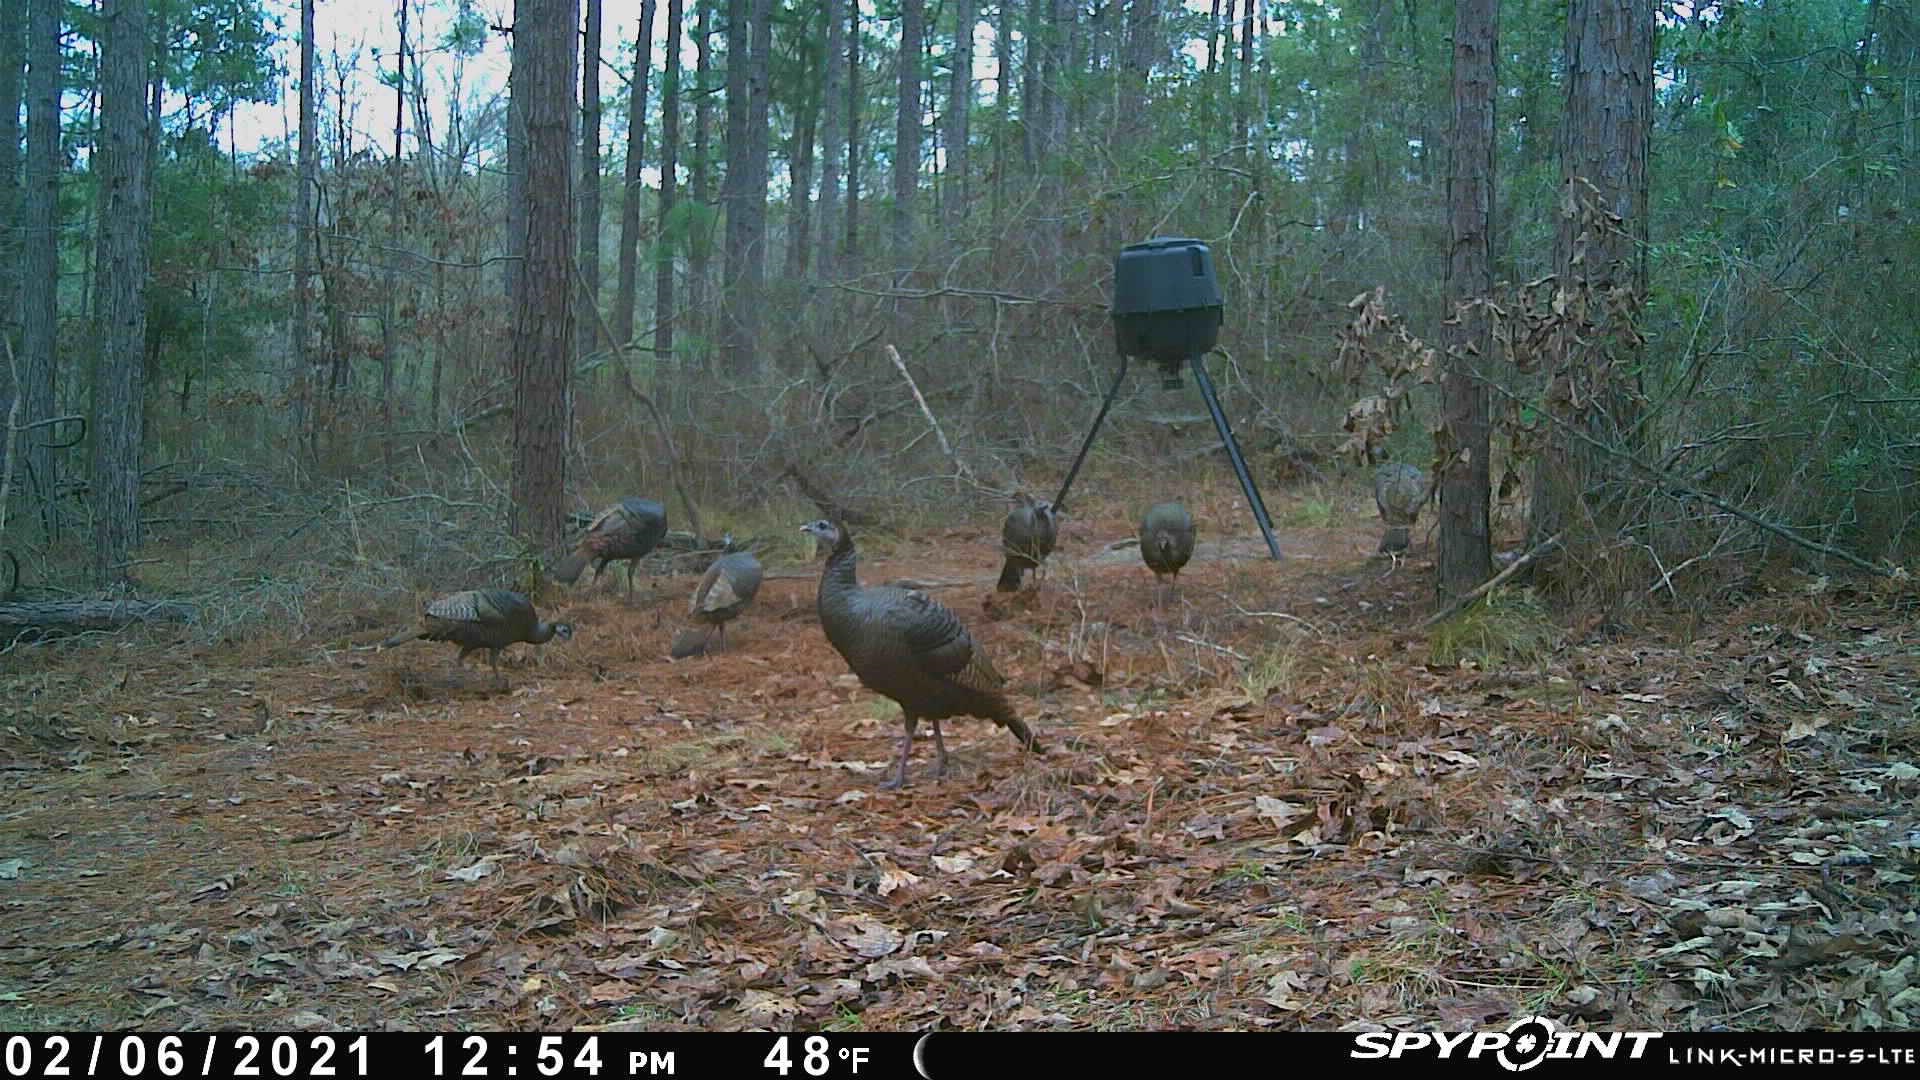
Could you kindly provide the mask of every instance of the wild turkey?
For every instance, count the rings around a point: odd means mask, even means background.
[[[1143,517],[1139,527],[1140,548],[1143,560],[1159,581],[1169,577],[1177,584],[1178,573],[1189,561],[1193,552],[1196,532],[1193,520],[1184,506],[1174,501],[1152,506]]]
[[[574,630],[569,622],[541,622],[530,600],[524,594],[502,589],[484,589],[456,592],[427,603],[419,626],[401,632],[383,642],[383,649],[418,639],[450,642],[461,646],[455,664],[463,663],[470,652],[487,649],[495,675],[499,676],[499,653],[513,643],[543,644],[554,638],[570,639]]]
[[[689,657],[707,651],[710,638],[717,629],[720,647],[725,648],[725,624],[741,614],[752,602],[762,581],[761,562],[749,551],[735,550],[730,533],[723,540],[724,553],[712,562],[694,591],[689,606],[689,617],[705,625],[684,631],[676,637],[670,653],[676,659]]]
[[[593,562],[596,580],[609,562],[623,560],[627,561],[627,596],[631,600],[635,564],[655,548],[668,530],[664,506],[658,501],[629,497],[606,509],[593,520],[573,551],[554,567],[552,575],[555,580],[568,585],[575,583],[589,562]]]
[[[919,719],[931,720],[936,747],[935,776],[944,776],[947,759],[940,719],[965,715],[988,719],[1006,728],[1034,754],[1044,751],[1026,724],[1016,715],[1004,691],[1005,681],[953,612],[921,592],[891,587],[860,587],[856,574],[857,555],[852,537],[845,528],[821,519],[801,527],[830,550],[818,587],[817,610],[827,638],[866,687],[895,701],[902,708],[904,731],[895,775],[881,786],[892,790],[906,785],[907,764]]]
[[[1429,494],[1430,484],[1427,474],[1417,466],[1402,462],[1390,462],[1380,465],[1375,471],[1374,492],[1379,513],[1386,526],[1378,550],[1383,553],[1398,554],[1410,546],[1410,529],[1415,524]]]
[[[1035,570],[1053,551],[1057,534],[1057,520],[1051,503],[1035,500],[1024,492],[1016,496],[1017,504],[1004,520],[1002,528],[1002,542],[1006,556],[997,585],[998,591],[1013,592],[1020,588],[1023,575],[1029,570]]]

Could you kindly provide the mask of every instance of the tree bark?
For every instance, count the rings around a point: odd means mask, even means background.
[[[839,218],[842,156],[845,152],[844,123],[845,103],[842,96],[846,58],[845,0],[824,0],[827,28],[821,96],[824,113],[820,133],[821,172],[816,217],[818,238],[816,260],[817,273],[823,278],[832,279],[837,271],[836,251],[841,233]]]
[[[1450,241],[1446,294],[1454,317],[1442,327],[1446,351],[1442,381],[1443,413],[1439,456],[1444,463],[1438,476],[1440,528],[1437,583],[1440,602],[1447,603],[1475,587],[1492,574],[1489,510],[1490,496],[1488,394],[1480,369],[1492,361],[1491,326],[1483,307],[1468,304],[1488,298],[1492,288],[1491,216],[1493,207],[1498,0],[1457,0],[1453,41],[1453,132],[1449,184]]]
[[[973,91],[973,37],[976,20],[975,0],[957,0],[954,48],[950,62],[950,82],[946,114],[945,209],[949,227],[959,227],[967,218],[969,195],[968,177],[969,125]]]
[[[512,532],[542,552],[558,549],[564,534],[566,444],[569,432],[568,393],[573,354],[573,302],[574,210],[572,197],[571,134],[578,51],[573,33],[580,20],[579,0],[515,0],[515,65],[525,120],[525,269],[516,299],[512,354],[515,395],[513,423]]]
[[[600,260],[601,204],[601,153],[602,103],[600,89],[600,57],[603,36],[602,0],[585,0],[585,31],[581,42],[580,91],[578,269],[581,290],[575,315],[577,350],[580,355],[591,353],[603,344],[598,309],[601,286]],[[624,200],[619,302],[631,308],[635,283],[628,265],[624,227]],[[643,35],[634,73],[635,86],[643,86],[650,68],[650,38]],[[644,89],[636,91],[642,107],[629,124],[644,129]],[[643,25],[650,26],[651,2],[643,4]],[[620,344],[631,339],[631,314]]]
[[[892,159],[894,200],[891,212],[891,234],[896,274],[903,274],[913,266],[914,212],[921,158],[921,59],[924,46],[924,0],[901,0],[901,35],[898,53],[898,87],[895,146]]]
[[[101,587],[130,580],[131,555],[140,542],[139,485],[144,412],[147,265],[150,224],[148,121],[148,49],[146,0],[103,0],[104,39],[100,52],[100,136],[97,168],[99,221],[96,262],[98,309],[94,333],[96,345],[91,431],[93,446],[89,491],[93,518],[92,579]]]
[[[61,6],[58,0],[29,0],[26,149],[23,196],[21,330],[23,362],[21,424],[50,421],[55,415],[60,157],[60,122],[59,117]],[[55,500],[56,460],[50,447],[56,436],[45,427],[37,427],[24,441],[19,451],[47,539],[55,537],[59,525]]]
[[[655,0],[643,0],[636,37],[636,64],[630,88],[628,132],[622,194],[622,210],[618,258],[618,283],[611,329],[617,346],[625,347],[634,340],[638,282],[638,252],[640,236],[645,133]],[[663,178],[662,226],[664,239],[666,182]],[[678,36],[670,30],[669,64],[675,62],[670,48]],[[587,240],[582,237],[582,259],[586,256]],[[589,0],[595,11],[602,0]],[[656,327],[665,313],[656,312]],[[670,21],[678,17],[670,12]],[[597,206],[597,197],[589,197]]]
[[[675,253],[680,241],[672,218],[678,201],[679,124],[681,63],[679,55],[683,17],[683,0],[667,0],[666,56],[662,95],[661,172],[657,232],[659,251],[655,267],[654,348],[660,358],[668,357],[674,348],[675,296]],[[642,39],[651,41],[651,29],[642,32]]]

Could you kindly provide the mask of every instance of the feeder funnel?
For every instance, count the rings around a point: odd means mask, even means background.
[[[1199,239],[1163,238],[1127,245],[1116,258],[1112,314],[1119,353],[1151,359],[1162,369],[1164,387],[1174,389],[1180,385],[1179,372],[1189,357],[1205,354],[1216,345],[1223,320],[1224,301],[1217,283],[1209,247]]]

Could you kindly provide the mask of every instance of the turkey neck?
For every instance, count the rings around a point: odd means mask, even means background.
[[[858,588],[856,573],[857,554],[851,537],[843,534],[830,554],[824,567],[817,596],[817,605],[824,612],[830,605],[843,607],[846,603],[846,597]]]
[[[543,621],[538,623],[530,636],[530,643],[537,644],[543,644],[549,641],[556,635],[556,625],[550,622]]]

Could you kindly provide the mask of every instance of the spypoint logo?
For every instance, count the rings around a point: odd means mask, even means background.
[[[1357,1059],[1394,1059],[1432,1056],[1440,1060],[1493,1058],[1510,1072],[1526,1072],[1544,1060],[1615,1059],[1625,1046],[1625,1058],[1636,1061],[1645,1055],[1647,1044],[1662,1034],[1657,1032],[1585,1033],[1559,1030],[1547,1017],[1525,1016],[1514,1021],[1503,1030],[1453,1033],[1375,1032],[1357,1034],[1350,1057]]]

